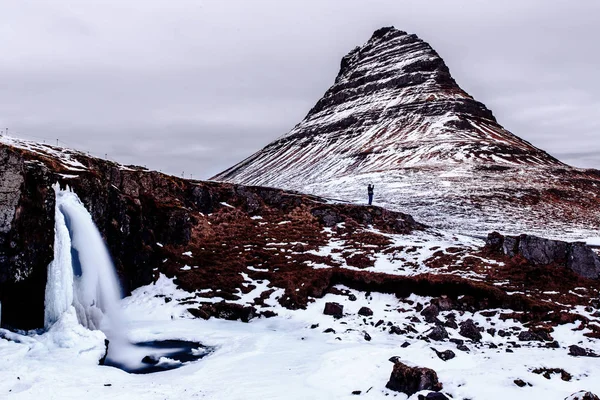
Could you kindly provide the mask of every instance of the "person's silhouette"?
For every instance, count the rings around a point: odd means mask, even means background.
[[[371,205],[372,205],[373,198],[374,194],[374,185],[370,184],[368,186],[368,204]]]

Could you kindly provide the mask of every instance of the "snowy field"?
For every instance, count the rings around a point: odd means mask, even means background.
[[[413,310],[403,314],[395,310],[403,305],[395,296],[373,293],[369,299],[362,292],[353,292],[359,300],[352,302],[345,295],[329,295],[312,303],[307,310],[291,311],[277,306],[273,299],[267,301],[280,316],[254,320],[249,323],[211,319],[207,321],[193,318],[176,300],[189,294],[177,289],[169,279],[163,277],[155,284],[140,288],[121,302],[131,340],[186,339],[217,347],[214,353],[201,360],[174,370],[146,375],[132,375],[115,368],[99,366],[98,361],[104,351],[104,335],[99,331],[89,331],[78,324],[72,312],[68,312],[47,333],[22,335],[0,331],[12,340],[0,340],[0,399],[69,399],[96,398],[125,399],[353,399],[358,398],[381,399],[391,396],[406,400],[406,395],[384,389],[393,365],[387,359],[397,355],[406,364],[428,367],[437,371],[445,392],[453,395],[455,399],[561,399],[582,389],[600,393],[599,359],[569,357],[565,350],[530,347],[513,348],[514,353],[506,352],[507,343],[500,336],[483,338],[499,345],[497,349],[466,343],[471,349],[469,353],[459,351],[448,341],[431,343],[385,332],[368,322],[382,319],[400,324],[416,315]],[[572,331],[573,326],[565,325],[556,329],[552,336],[564,347],[584,340],[580,333]],[[563,368],[574,376],[568,383],[555,374],[549,380],[530,371],[538,367]],[[337,320],[322,313],[326,301],[335,301],[345,305],[345,316]],[[431,347],[441,351],[452,348],[457,357],[446,362],[439,359]],[[375,314],[365,320],[356,313],[362,305],[371,308]],[[497,320],[496,327],[500,329],[519,324]],[[520,388],[512,382],[520,378],[533,386]],[[585,339],[585,346],[599,351],[600,347]],[[168,303],[155,295],[167,295],[175,300]],[[415,324],[418,331],[429,329],[427,324]],[[412,300],[426,303],[427,299],[411,296]],[[337,333],[322,333],[330,327]],[[372,337],[370,341],[365,340],[365,331]],[[405,341],[411,344],[405,348],[400,347]],[[475,319],[482,316],[464,315]],[[361,396],[351,394],[361,390]]]

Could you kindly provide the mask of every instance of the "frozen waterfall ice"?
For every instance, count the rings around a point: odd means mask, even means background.
[[[80,324],[92,330],[101,329],[113,343],[126,343],[124,326],[120,308],[121,290],[112,260],[101,235],[94,223],[90,214],[75,193],[69,190],[61,190],[57,184],[54,188],[56,195],[54,259],[48,267],[48,276],[45,297],[45,328],[50,328],[65,312],[74,311]]]

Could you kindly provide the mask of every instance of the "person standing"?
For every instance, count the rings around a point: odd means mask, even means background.
[[[368,186],[368,204],[371,205],[372,205],[373,198],[374,194],[374,185],[370,184]]]

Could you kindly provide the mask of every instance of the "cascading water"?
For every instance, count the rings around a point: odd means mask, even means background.
[[[54,259],[48,267],[48,276],[45,297],[45,326],[47,330],[66,312],[73,308],[80,324],[92,330],[101,329],[111,342],[111,348],[127,345],[126,332],[120,309],[121,290],[113,263],[100,233],[94,223],[91,216],[76,194],[69,190],[61,190],[56,184],[54,188],[56,196]]]
[[[76,315],[79,324],[91,330],[102,330],[110,342],[104,364],[115,366],[130,372],[141,373],[155,372],[178,367],[208,354],[206,348],[198,343],[181,341],[145,342],[133,344],[127,338],[127,333],[120,307],[121,290],[112,260],[99,231],[95,225],[90,214],[75,193],[69,190],[62,190],[57,183],[53,186],[56,196],[54,259],[48,267],[48,276],[45,297],[45,329],[51,329],[66,314]],[[148,354],[149,348],[154,354]]]

